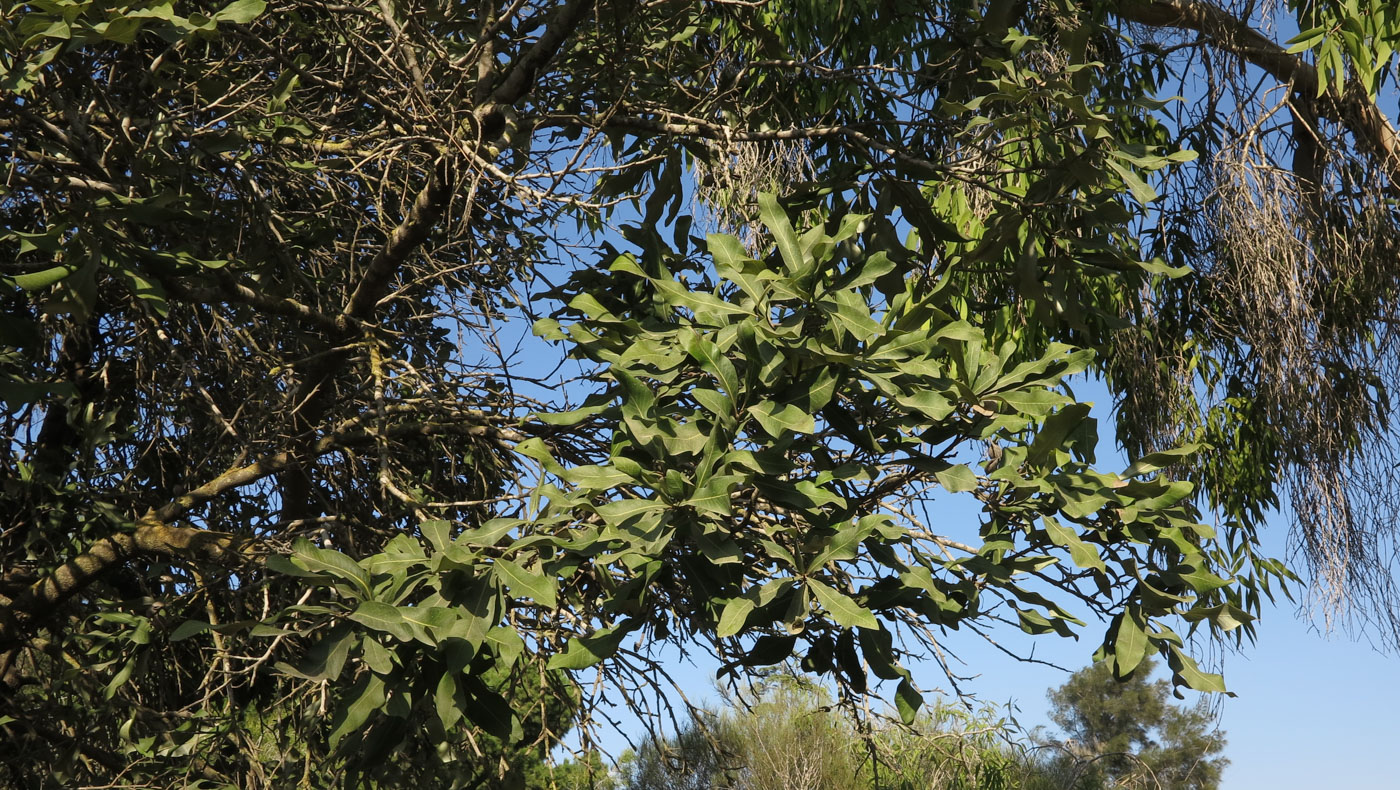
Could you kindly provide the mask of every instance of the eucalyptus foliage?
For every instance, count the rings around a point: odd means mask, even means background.
[[[1205,3],[729,0],[318,3],[307,0],[40,0],[2,5],[0,396],[4,398],[0,555],[0,758],[15,785],[287,786],[515,783],[577,723],[585,750],[603,699],[648,711],[667,682],[667,650],[710,650],[734,676],[792,658],[851,696],[881,690],[911,722],[923,703],[909,667],[1006,622],[1034,636],[1088,634],[1119,677],[1162,655],[1178,684],[1221,692],[1224,680],[1196,666],[1190,635],[1253,635],[1255,614],[1290,572],[1257,550],[1263,513],[1304,480],[1325,482],[1314,516],[1341,502],[1367,439],[1385,435],[1384,328],[1393,278],[1372,265],[1388,247],[1389,204],[1349,187],[1395,169],[1394,134],[1371,100],[1389,68],[1394,12],[1323,3],[1297,9],[1311,23],[1290,50],[1253,31],[1250,18]],[[1217,110],[1195,123],[1167,96],[1193,66],[1175,39],[1259,78],[1290,83],[1299,123],[1249,150],[1294,153],[1299,200],[1273,206],[1303,230],[1260,238],[1307,252],[1289,336],[1326,342],[1251,368],[1268,335],[1247,332],[1274,302],[1237,299],[1242,245],[1214,165],[1231,161]],[[1097,464],[1097,424],[1071,385],[1103,375],[1120,400],[1127,468]],[[1341,576],[1377,557],[1348,509],[1339,529],[1304,530]],[[1339,406],[1336,420],[1294,420],[1306,392]],[[1279,384],[1288,369],[1313,372],[1302,390]]]

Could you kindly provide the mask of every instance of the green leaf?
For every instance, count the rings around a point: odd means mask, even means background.
[[[333,729],[330,738],[330,743],[333,748],[348,734],[361,728],[373,713],[383,707],[385,702],[384,683],[380,676],[370,673],[363,676],[360,680],[346,695],[347,702],[343,702],[332,721]]]
[[[413,637],[412,631],[399,608],[379,601],[364,601],[349,615],[350,619],[378,632],[388,633],[400,641],[410,641]]]
[[[749,257],[740,240],[732,235],[724,234],[707,234],[707,248],[715,262],[720,275],[727,278],[732,277],[732,273],[743,271],[745,263]]]
[[[1133,196],[1140,203],[1145,205],[1157,199],[1159,193],[1129,168],[1111,160],[1106,160],[1105,163],[1118,174]]]
[[[266,0],[235,0],[213,15],[212,19],[216,22],[229,22],[237,24],[247,24],[261,15],[266,9]]]
[[[756,608],[755,601],[745,597],[738,597],[730,600],[725,605],[716,629],[716,636],[720,638],[730,637],[740,632],[746,623],[748,615]]]
[[[1090,404],[1074,403],[1067,405],[1044,420],[1027,454],[1026,463],[1033,467],[1043,466],[1051,459],[1054,452],[1064,448],[1068,438],[1089,416],[1091,409]]]
[[[1113,649],[1113,664],[1116,677],[1123,679],[1129,676],[1139,665],[1146,655],[1149,646],[1145,625],[1141,620],[1142,614],[1137,606],[1130,606],[1115,618],[1112,631]]]
[[[878,677],[885,680],[908,679],[909,671],[900,665],[894,652],[892,634],[883,627],[876,629],[858,629],[859,643],[863,655],[872,672]]]
[[[119,17],[106,22],[93,26],[105,40],[123,44],[130,44],[134,42],[136,35],[141,30],[142,24],[140,20],[132,17]]]
[[[1021,414],[1033,417],[1042,417],[1051,412],[1053,408],[1063,405],[1066,400],[1065,396],[1051,389],[1035,389],[1017,390],[999,393],[995,396],[1000,398],[1009,406]]]
[[[499,626],[490,629],[484,636],[496,652],[498,666],[512,666],[524,651],[524,641],[515,629],[507,626]]]
[[[765,431],[774,438],[781,438],[785,429],[800,433],[811,433],[815,428],[814,418],[795,406],[790,404],[780,406],[772,401],[765,401],[748,408],[749,413],[754,416]]]
[[[978,487],[978,478],[967,465],[959,464],[934,473],[935,479],[948,491],[954,493],[973,491]]]
[[[394,665],[391,653],[374,638],[366,638],[362,643],[362,657],[366,665],[373,671],[382,675],[387,675],[393,671]]]
[[[896,692],[896,706],[903,722],[907,725],[913,724],[924,701],[921,695],[908,679],[903,679],[898,685]]]
[[[508,743],[514,743],[522,737],[520,722],[513,712],[510,704],[500,693],[489,687],[476,675],[463,675],[455,679],[469,698],[470,703],[464,709],[471,721],[488,733]]]
[[[857,554],[861,543],[872,531],[874,523],[863,520],[844,527],[835,534],[827,545],[809,563],[805,573],[811,574],[817,572],[831,562],[853,559]]]
[[[464,713],[457,683],[452,672],[444,671],[436,686],[434,696],[434,703],[437,715],[444,729],[450,732],[455,724],[463,717]]]
[[[847,628],[860,627],[875,629],[880,628],[880,623],[873,613],[865,609],[848,596],[815,579],[808,579],[807,583],[819,602],[837,624]]]
[[[295,673],[306,678],[316,680],[337,680],[348,657],[350,647],[359,640],[347,624],[341,624],[334,628],[306,653]]]
[[[1207,619],[1225,631],[1230,631],[1244,624],[1254,621],[1255,617],[1247,612],[1227,603],[1209,607],[1194,607],[1181,615],[1184,620],[1195,623]]]
[[[733,364],[721,351],[719,346],[694,331],[681,335],[687,353],[698,362],[705,371],[715,378],[721,389],[732,401],[737,400],[740,394],[737,372]]]
[[[800,276],[807,266],[807,261],[801,250],[798,238],[786,214],[774,194],[764,192],[758,196],[759,211],[762,222],[770,230],[789,275]]]
[[[288,557],[280,555],[269,555],[264,563],[264,567],[277,573],[300,578],[307,578],[324,580],[328,577],[324,574],[309,570],[294,562]]]
[[[413,632],[413,637],[420,642],[435,646],[449,638],[464,638],[471,626],[471,622],[458,617],[456,608],[437,606],[405,606],[398,608],[399,613]]]
[[[731,504],[730,491],[733,487],[742,483],[745,478],[740,475],[722,475],[712,477],[703,484],[697,487],[687,504],[700,511],[721,516],[729,516],[731,512]]]
[[[764,635],[755,640],[753,647],[748,651],[740,662],[745,666],[770,666],[784,661],[791,656],[796,643],[796,637],[791,635]]]
[[[631,520],[651,511],[664,509],[665,505],[654,500],[648,499],[628,499],[612,502],[596,507],[595,511],[609,526],[620,526]]]
[[[439,552],[445,552],[452,543],[451,532],[451,526],[447,521],[439,519],[422,521],[419,526],[420,532],[427,538],[434,549]]]
[[[352,582],[366,598],[370,595],[370,581],[367,571],[346,555],[338,551],[318,548],[305,539],[300,537],[293,544],[293,561],[314,573],[325,573],[337,578]]]
[[[1230,581],[1220,577],[1200,566],[1187,564],[1180,566],[1163,575],[1168,581],[1178,581],[1186,584],[1198,593],[1204,594],[1228,585]]]
[[[502,583],[506,584],[517,597],[525,595],[546,608],[553,609],[557,607],[557,602],[554,578],[539,571],[530,571],[509,559],[496,559],[494,566],[497,577]]]
[[[1175,448],[1146,455],[1140,458],[1130,465],[1121,473],[1121,477],[1126,479],[1152,473],[1166,467],[1179,463],[1195,454],[1202,446],[1198,443],[1191,443]]]
[[[1076,566],[1087,569],[1106,570],[1106,566],[1093,546],[1084,542],[1075,530],[1060,524],[1054,517],[1044,516],[1043,521],[1046,531],[1053,543],[1069,549],[1072,560]]]
[[[1179,647],[1175,645],[1169,645],[1168,662],[1174,673],[1174,680],[1195,690],[1205,692],[1228,693],[1222,676],[1218,674],[1206,673],[1199,668],[1196,662]]]
[[[119,671],[113,676],[104,689],[104,699],[110,700],[122,686],[126,684],[132,675],[136,665],[136,657],[133,656],[125,662]]]
[[[209,623],[196,620],[190,620],[184,622],[170,633],[168,640],[172,642],[180,641],[210,630],[211,627]]]
[[[941,421],[947,419],[956,410],[957,404],[941,393],[931,390],[923,390],[912,395],[901,396],[896,399],[900,405],[917,411],[934,421]]]
[[[511,531],[525,523],[521,520],[506,518],[494,518],[485,522],[479,528],[467,531],[458,536],[457,543],[468,546],[475,546],[488,547],[493,546],[503,537]]]
[[[613,655],[624,637],[635,627],[635,623],[629,622],[610,628],[600,629],[589,636],[570,640],[564,652],[556,654],[550,658],[547,667],[551,669],[583,669],[594,665]]]
[[[578,486],[595,490],[606,490],[617,486],[630,484],[638,481],[614,467],[595,465],[585,465],[568,469],[565,474],[565,479]]]
[[[54,284],[64,279],[76,271],[78,267],[63,265],[37,272],[15,276],[8,278],[13,284],[27,291],[37,290]]]
[[[515,451],[538,462],[549,473],[562,477],[565,473],[563,467],[554,459],[552,454],[542,440],[537,437],[531,437],[515,446]]]

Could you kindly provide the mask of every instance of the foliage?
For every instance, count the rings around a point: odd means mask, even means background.
[[[1346,189],[1393,167],[1394,135],[1364,89],[1337,91],[1304,58],[1235,30],[1248,22],[1206,3],[883,1],[734,3],[726,0],[308,3],[37,0],[3,5],[0,369],[4,455],[0,463],[0,679],[7,767],[15,784],[280,787],[500,781],[611,692],[632,700],[663,687],[665,647],[710,649],[738,676],[793,658],[852,698],[886,680],[902,717],[914,722],[923,702],[907,668],[955,630],[977,635],[1005,620],[1031,634],[1079,635],[1095,617],[1108,624],[1098,652],[1123,677],[1162,654],[1179,684],[1223,691],[1223,680],[1196,667],[1181,631],[1251,636],[1254,614],[1290,572],[1257,551],[1260,515],[1288,485],[1318,478],[1315,514],[1330,514],[1367,439],[1382,438],[1389,400],[1367,349],[1385,320],[1394,278],[1371,271],[1389,242],[1390,207]],[[1200,223],[1231,216],[1184,178],[1230,160],[1219,121],[1175,124],[1157,94],[1188,70],[1159,43],[1125,35],[1134,24],[1307,89],[1300,134],[1255,156],[1293,146],[1306,181],[1308,279],[1288,334],[1309,343],[1255,370],[1272,316],[1240,298],[1239,236]],[[1356,34],[1353,11],[1321,4],[1322,46],[1363,77],[1388,68],[1389,15]],[[1102,373],[1123,400],[1127,469],[1096,468],[1096,424],[1067,382]],[[1348,509],[1339,531],[1305,531],[1344,571],[1373,558]],[[712,176],[757,151],[779,151],[790,164],[742,180]],[[743,235],[707,234],[682,212],[693,197]],[[1304,394],[1338,418],[1299,423]],[[1309,140],[1345,140],[1335,157],[1309,157]],[[1279,384],[1296,356],[1305,390]],[[515,342],[531,323],[544,339]]]
[[[939,700],[908,727],[875,717],[856,725],[853,710],[834,704],[828,692],[807,678],[773,673],[739,695],[728,695],[724,708],[704,711],[670,738],[650,738],[620,761],[618,783],[624,790],[774,790],[871,787],[886,790],[952,790],[956,788],[1050,790],[1098,790],[1106,787],[1195,789],[1218,788],[1223,767],[1224,733],[1213,728],[1213,717],[1202,704],[1187,708],[1170,703],[1168,682],[1147,680],[1154,668],[1149,660],[1128,680],[1115,679],[1109,666],[1097,664],[1075,673],[1064,685],[1049,692],[1053,719],[1068,737],[1056,742],[1036,733],[1030,742],[992,708],[974,710]]]
[[[649,739],[637,753],[628,753],[620,763],[621,783],[626,790],[659,790],[663,788],[692,788],[696,790],[778,790],[877,787],[891,790],[1012,787],[1024,762],[1006,739],[1009,730],[986,710],[976,713],[940,702],[918,718],[912,728],[873,720],[871,732],[862,732],[854,725],[850,710],[837,708],[828,693],[808,679],[775,673],[731,700],[722,710],[705,712],[671,738]]]
[[[1208,790],[1219,786],[1222,771],[1229,761],[1219,755],[1225,748],[1224,733],[1214,727],[1214,717],[1201,701],[1193,707],[1174,706],[1168,698],[1170,688],[1166,680],[1148,681],[1154,666],[1147,661],[1129,680],[1116,680],[1108,667],[1099,663],[1075,673],[1064,685],[1050,692],[1051,717],[1068,736],[1054,760],[1061,763],[1060,770],[1106,786]]]

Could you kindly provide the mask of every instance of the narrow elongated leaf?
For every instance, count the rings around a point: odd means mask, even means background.
[[[830,615],[832,620],[839,625],[849,628],[860,627],[877,629],[881,626],[874,614],[860,606],[856,601],[831,587],[815,579],[808,579],[807,583],[821,605]]]
[[[25,290],[37,290],[51,285],[64,279],[76,271],[76,267],[64,265],[28,274],[18,275],[8,278],[18,287]]]
[[[904,723],[909,726],[913,724],[924,701],[921,695],[908,679],[903,679],[898,685],[896,692],[896,706]]]
[[[370,595],[370,580],[367,571],[346,555],[338,551],[318,548],[305,539],[298,539],[293,546],[293,558],[295,562],[313,573],[325,573],[340,579],[352,582],[365,597]]]
[[[1140,608],[1130,605],[1126,610],[1115,618],[1112,631],[1113,647],[1113,664],[1115,675],[1120,679],[1127,678],[1146,656],[1149,644]]]
[[[648,512],[662,509],[666,506],[659,502],[647,499],[628,499],[615,502],[611,502],[596,508],[596,512],[608,525],[619,526]]]
[[[815,427],[814,418],[792,404],[780,405],[769,400],[749,407],[749,413],[755,417],[766,432],[774,438],[781,438],[784,431],[789,430],[799,433],[811,433]]]
[[[682,336],[687,353],[697,361],[705,371],[715,378],[724,394],[732,400],[737,399],[740,393],[737,372],[733,364],[721,351],[719,346],[694,331]]]
[[[464,713],[458,685],[452,672],[446,670],[440,677],[435,689],[434,698],[435,710],[444,729],[450,732],[455,724],[463,717]]]
[[[1202,671],[1192,657],[1188,655],[1177,645],[1169,645],[1168,662],[1180,682],[1197,691],[1223,693],[1228,694],[1222,675]]]
[[[1157,191],[1129,168],[1111,160],[1106,160],[1105,163],[1119,175],[1135,199],[1140,203],[1144,205],[1156,200],[1159,196]]]
[[[347,694],[333,719],[333,729],[329,739],[333,748],[346,735],[360,728],[375,711],[383,707],[385,700],[383,679],[376,674],[365,674],[361,679]]]
[[[564,477],[575,485],[596,490],[605,490],[610,488],[635,482],[632,477],[613,467],[594,465],[586,465],[568,469]]]
[[[601,662],[615,653],[622,640],[632,628],[630,622],[610,628],[600,629],[590,636],[573,639],[568,644],[565,651],[551,657],[547,666],[552,669],[583,669]]]
[[[1129,466],[1121,473],[1121,477],[1126,479],[1154,472],[1171,465],[1182,462],[1201,449],[1199,443],[1191,443],[1179,447],[1143,456]]]
[[[377,631],[390,634],[400,641],[410,641],[413,637],[412,631],[398,607],[393,606],[377,601],[364,601],[349,615],[350,619]]]
[[[209,623],[202,621],[190,620],[184,622],[170,633],[168,640],[172,642],[180,641],[210,630],[211,627]]]
[[[214,22],[228,22],[238,24],[245,24],[254,20],[266,10],[266,0],[235,0],[214,14],[212,18]]]
[[[557,607],[557,602],[554,578],[539,571],[531,571],[510,560],[498,559],[494,565],[498,578],[511,589],[514,594],[527,596],[543,606],[552,609]]]
[[[745,597],[740,597],[729,600],[725,605],[716,629],[716,637],[725,638],[739,633],[745,625],[748,616],[755,608],[755,602]]]
[[[768,228],[773,237],[788,274],[801,277],[808,262],[803,255],[798,237],[775,195],[771,193],[760,193],[758,200],[760,216],[764,225]]]
[[[1062,524],[1052,517],[1046,516],[1044,520],[1046,532],[1055,544],[1069,549],[1072,560],[1077,567],[1105,571],[1106,567],[1093,546],[1084,542],[1075,530]]]

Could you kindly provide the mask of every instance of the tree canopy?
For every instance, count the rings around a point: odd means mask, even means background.
[[[1392,489],[1388,383],[1393,364],[1396,135],[1374,100],[1391,75],[1398,12],[1383,0],[1286,4],[1297,39],[1276,42],[1262,10],[1186,0],[846,0],[513,0],[507,2],[248,0],[39,0],[4,5],[0,305],[4,533],[0,533],[0,759],[15,784],[282,787],[473,779],[500,749],[547,748],[601,698],[636,705],[666,682],[665,648],[711,650],[735,676],[791,658],[857,696],[883,680],[907,721],[923,703],[908,667],[1002,623],[1065,637],[1106,626],[1097,655],[1123,678],[1161,654],[1179,685],[1223,691],[1223,679],[1198,668],[1186,636],[1253,635],[1253,618],[1291,571],[1258,549],[1264,515],[1290,496],[1304,555],[1336,608],[1348,591],[1386,616]],[[1132,462],[1123,469],[1096,466],[1097,424],[1072,389],[1079,376],[1101,376],[1118,398],[1116,435]],[[980,515],[949,518],[960,498]]]
[[[1228,762],[1221,754],[1226,744],[1223,732],[1215,728],[1215,717],[1203,703],[1184,708],[1171,703],[1167,681],[1148,679],[1153,666],[1149,661],[1129,680],[1119,682],[1105,664],[1096,664],[1076,672],[1064,684],[1048,693],[1053,707],[1051,717],[1069,739],[1057,744],[1062,751],[1051,760],[1063,764],[1060,774],[1078,775],[1075,785],[1212,790],[1219,786],[1221,775]]]

